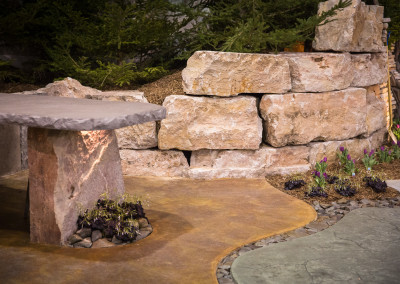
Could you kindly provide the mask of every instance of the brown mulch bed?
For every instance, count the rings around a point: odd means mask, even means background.
[[[166,97],[170,95],[184,95],[182,84],[182,71],[178,70],[169,75],[165,76],[158,80],[144,85],[138,88],[139,91],[142,91],[149,102],[150,103],[161,105]]]
[[[354,178],[344,172],[339,166],[338,164],[330,164],[328,163],[327,174],[350,179],[352,183],[356,188],[357,191],[355,195],[351,197],[346,197],[339,194],[334,190],[334,184],[327,184],[326,191],[329,197],[309,197],[305,195],[310,185],[313,185],[312,171],[311,170],[303,174],[292,175],[286,176],[278,175],[267,177],[267,181],[276,188],[288,194],[304,201],[310,204],[312,204],[315,200],[323,203],[337,201],[341,199],[352,200],[357,200],[366,199],[375,200],[385,198],[391,198],[400,196],[400,192],[388,187],[384,193],[375,193],[370,187],[366,186],[366,182],[362,179],[368,174],[362,162],[358,161],[356,165],[359,171]],[[400,160],[395,160],[390,163],[385,163],[379,164],[373,167],[373,174],[383,180],[400,179]],[[291,178],[298,178],[303,179],[306,183],[306,185],[300,188],[291,190],[284,190],[284,183]]]
[[[0,82],[0,92],[3,93],[15,93],[19,92],[36,90],[45,86],[40,85],[29,84],[19,83],[8,83]]]

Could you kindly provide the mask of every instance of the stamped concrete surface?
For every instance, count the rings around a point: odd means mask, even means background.
[[[314,235],[292,240],[249,252],[237,258],[233,264],[231,270],[233,278],[236,282],[249,284],[254,283],[399,283],[400,279],[400,208],[363,208],[352,211],[336,224],[329,228]]]
[[[28,95],[8,94],[0,93],[0,123],[5,124],[9,123],[25,125],[31,127],[65,130],[99,130],[116,129],[131,125],[164,119],[166,115],[166,109],[160,106],[148,103],[128,102],[115,102],[73,98],[32,95]]]
[[[0,179],[0,278],[2,283],[217,283],[215,274],[218,262],[231,251],[238,247],[256,240],[302,227],[315,219],[316,214],[314,209],[301,201],[291,197],[270,186],[264,179],[248,180],[218,180],[206,181],[165,178],[125,178],[126,191],[131,194],[139,194],[149,201],[149,207],[144,209],[155,231],[148,237],[130,245],[98,249],[81,249],[29,243],[29,230],[23,219],[27,177],[26,173]]]
[[[387,185],[392,188],[400,192],[400,180],[386,180]]]

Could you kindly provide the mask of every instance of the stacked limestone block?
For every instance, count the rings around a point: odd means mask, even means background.
[[[381,39],[383,8],[378,6],[367,6],[361,1],[354,0],[352,5],[338,14],[338,20],[318,28],[314,46],[318,53],[251,54],[198,51],[188,60],[186,69],[182,72],[185,96],[169,96],[163,104],[167,109],[167,118],[162,121],[158,136],[160,149],[191,151],[190,164],[187,175],[192,178],[258,178],[277,173],[284,174],[307,171],[324,156],[334,162],[339,146],[347,147],[353,156],[361,157],[364,149],[376,148],[383,143],[386,133],[385,104],[380,92],[380,84],[387,82],[386,53]],[[338,2],[332,0],[320,4],[319,12],[326,10]]]

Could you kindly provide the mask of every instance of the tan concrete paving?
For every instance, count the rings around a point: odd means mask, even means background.
[[[292,230],[313,221],[316,217],[314,209],[303,202],[281,192],[270,185],[263,179],[253,180],[219,180],[205,181],[182,179],[150,178],[125,178],[126,192],[141,195],[150,202],[146,213],[155,231],[150,236],[134,244],[102,249],[77,249],[29,243],[29,233],[23,219],[26,178],[22,174],[0,179],[0,279],[6,283],[217,283],[215,272],[219,261],[232,250],[245,244],[262,238]]]

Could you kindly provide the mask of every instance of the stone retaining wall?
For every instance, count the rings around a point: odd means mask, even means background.
[[[161,122],[161,127],[157,134],[155,122],[122,129],[117,132],[123,170],[126,175],[145,176],[187,177],[203,179],[216,178],[258,178],[277,173],[284,174],[306,171],[326,155],[330,163],[336,159],[336,152],[340,146],[347,147],[354,158],[361,158],[364,149],[378,148],[384,141],[386,132],[386,107],[380,86],[387,82],[387,55],[381,39],[383,30],[383,7],[368,6],[359,0],[353,0],[352,5],[337,14],[339,19],[317,29],[314,47],[318,52],[306,53],[253,54],[200,51],[193,54],[182,73],[185,96],[172,95],[166,98],[163,105],[167,108],[167,118]],[[146,101],[142,93],[135,91],[102,92],[82,86],[71,78],[54,83],[38,91],[52,95],[72,96],[106,100]],[[338,0],[330,0],[320,4],[320,13],[335,4]]]

